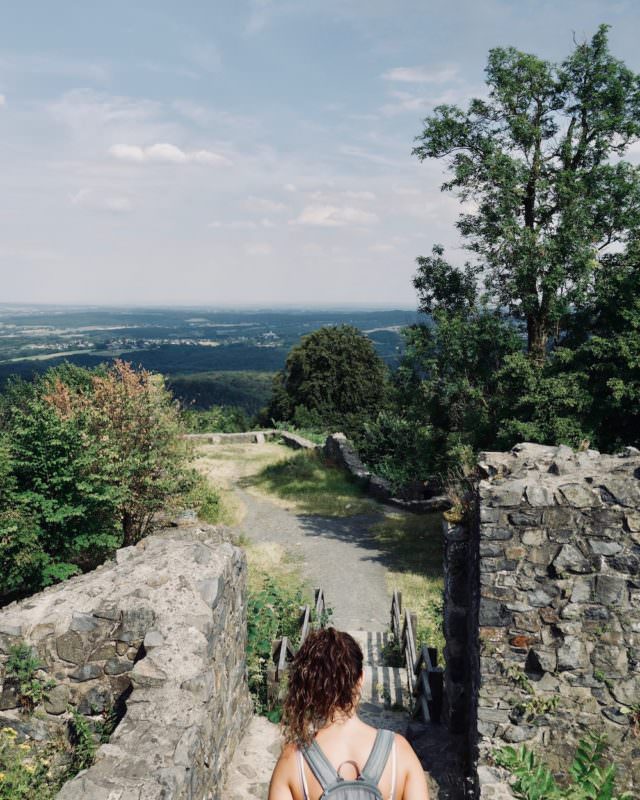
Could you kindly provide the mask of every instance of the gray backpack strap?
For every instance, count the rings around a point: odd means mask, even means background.
[[[333,784],[340,781],[340,778],[332,764],[328,760],[324,753],[315,740],[310,745],[300,748],[305,760],[324,791]]]
[[[378,730],[374,744],[368,759],[362,771],[363,778],[375,786],[377,786],[379,782],[389,757],[394,740],[394,732],[387,730]]]

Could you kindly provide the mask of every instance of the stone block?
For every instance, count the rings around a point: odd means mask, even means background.
[[[542,530],[536,529],[522,531],[522,540],[523,544],[529,547],[538,547],[544,544],[547,540],[546,533]]]
[[[600,498],[586,485],[575,483],[568,483],[560,486],[555,493],[556,501],[560,504],[565,504],[577,508],[588,508],[600,506],[602,504]]]
[[[87,692],[83,694],[78,705],[78,713],[88,716],[92,716],[101,714],[111,706],[113,699],[110,690],[104,686],[94,686]]]
[[[622,578],[610,575],[600,574],[596,577],[596,583],[595,594],[596,600],[608,606],[616,606],[621,604],[626,597],[627,590],[626,581]]]
[[[479,610],[479,625],[482,627],[488,626],[495,627],[504,627],[510,625],[512,621],[512,613],[507,609],[505,605],[497,601],[489,599],[481,598]]]
[[[592,565],[589,559],[585,557],[578,547],[572,544],[564,544],[554,559],[552,563],[555,570],[558,575],[563,575],[569,573],[588,573],[592,571]]]
[[[529,504],[534,507],[542,507],[553,506],[555,502],[552,489],[545,486],[534,484],[526,486],[526,498]]]
[[[59,658],[70,663],[77,664],[83,663],[86,657],[85,644],[79,633],[73,631],[69,631],[56,638],[56,650]]]
[[[557,650],[557,670],[562,671],[585,669],[588,665],[588,657],[585,645],[577,636],[568,636]]]
[[[46,698],[44,702],[44,707],[48,714],[59,715],[65,712],[70,701],[70,690],[68,686],[64,684],[60,684],[48,691]]]
[[[68,675],[73,681],[82,682],[100,677],[103,673],[102,668],[97,664],[93,663],[89,663],[79,667]]]
[[[132,669],[133,665],[130,660],[122,660],[114,657],[107,661],[103,668],[106,675],[119,675],[123,673],[128,672]]]
[[[499,527],[492,525],[485,525],[480,526],[480,538],[491,541],[504,541],[512,539],[514,534],[513,530],[508,527]]]

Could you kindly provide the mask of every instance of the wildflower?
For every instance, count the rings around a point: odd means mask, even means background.
[[[5,779],[6,773],[2,772],[0,772],[0,781],[3,781]]]
[[[35,771],[35,766],[32,764],[23,764],[23,766],[24,770],[30,774],[34,773]]]
[[[14,738],[17,736],[17,732],[12,728],[9,727],[5,727],[0,730],[1,733],[10,738]]]

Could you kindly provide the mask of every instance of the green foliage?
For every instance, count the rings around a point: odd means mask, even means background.
[[[435,473],[445,476],[450,468],[478,449],[489,446],[495,441],[500,422],[493,399],[499,388],[499,369],[506,357],[520,350],[521,342],[517,329],[497,312],[490,310],[481,304],[475,304],[464,313],[450,313],[439,309],[434,312],[434,324],[414,326],[405,330],[406,352],[393,380],[392,411],[382,410],[373,421],[365,424],[363,434],[355,440],[366,463],[397,486],[414,479],[424,479]]]
[[[387,370],[370,340],[356,328],[346,325],[332,327],[323,327],[304,337],[289,353],[284,370],[277,375],[274,384],[272,401],[267,411],[267,417],[276,421],[293,421],[296,427],[324,430],[331,428],[349,433],[361,427],[362,421],[372,415],[384,401],[387,375]]]
[[[363,426],[358,444],[368,464],[396,484],[437,473],[443,476],[482,449],[507,449],[522,440],[614,451],[625,445],[640,445],[640,246],[636,232],[640,226],[640,169],[622,160],[629,145],[640,138],[640,78],[609,53],[607,27],[602,25],[590,41],[582,43],[559,65],[509,47],[490,50],[486,75],[488,98],[472,100],[467,109],[442,104],[426,120],[414,152],[420,159],[443,158],[448,160],[449,178],[443,188],[474,204],[474,211],[461,214],[457,226],[476,261],[458,267],[447,262],[442,246],[435,245],[430,256],[418,258],[415,282],[421,312],[431,314],[431,324],[409,328],[405,355],[394,377],[390,406]]]
[[[121,361],[91,372],[67,364],[51,370],[31,383],[13,380],[0,400],[0,597],[9,598],[35,590],[96,566],[123,544],[133,544],[149,530],[153,516],[188,485],[186,470],[188,454],[176,405],[158,377],[136,371]]]
[[[213,406],[205,410],[190,409],[182,413],[183,420],[188,431],[192,433],[213,432],[228,433],[241,432],[250,430],[250,421],[244,410],[238,407]]]
[[[8,659],[5,666],[6,677],[17,681],[19,697],[22,711],[26,713],[31,712],[47,698],[48,691],[55,686],[55,682],[51,680],[44,681],[36,677],[36,673],[42,666],[39,659],[28,644],[20,643],[10,647]]]
[[[64,772],[51,766],[51,762],[57,752],[51,744],[42,746],[32,742],[19,744],[16,740],[16,732],[11,727],[0,728],[0,800],[53,800],[65,778]]]
[[[554,64],[511,47],[491,49],[486,70],[487,99],[472,99],[467,110],[441,104],[426,121],[414,152],[420,158],[448,158],[450,177],[442,189],[456,191],[461,200],[473,200],[477,210],[460,215],[458,226],[470,250],[478,256],[492,300],[527,323],[528,349],[539,362],[544,360],[548,337],[574,307],[581,307],[589,293],[594,272],[601,266],[601,252],[612,243],[624,243],[628,232],[638,225],[640,186],[637,168],[619,159],[640,133],[640,78],[609,53],[607,26],[602,24],[590,42],[580,43],[562,64]],[[469,292],[476,267],[459,272],[435,260],[431,265],[427,296],[438,301],[442,296],[447,309],[460,311],[460,300]]]
[[[372,501],[366,498],[360,485],[349,477],[343,469],[327,463],[323,457],[314,451],[300,451],[293,456],[265,467],[251,480],[254,485],[285,500],[296,504],[303,513],[331,516],[348,516],[365,512],[370,509]]]
[[[206,411],[214,406],[240,410],[247,415],[255,415],[269,402],[274,374],[273,372],[218,371],[167,376],[167,387],[180,402],[183,407],[189,411]],[[243,363],[241,354],[236,351],[237,364]],[[165,375],[169,370],[164,366],[157,366]],[[277,367],[281,366],[285,356],[281,355]]]
[[[495,753],[495,763],[509,770],[515,779],[511,787],[517,797],[527,800],[631,800],[631,793],[614,794],[615,766],[603,764],[606,737],[590,732],[587,736],[580,740],[572,763],[569,770],[570,782],[566,785],[560,786],[552,773],[537,756],[523,745],[519,748],[507,747],[502,748]]]
[[[267,669],[272,660],[271,651],[272,645],[275,640],[285,635],[289,638],[293,646],[297,646],[300,630],[300,606],[304,604],[301,587],[293,588],[266,576],[260,589],[249,591],[247,610],[247,661],[249,688],[253,698],[255,713],[268,715],[267,690]]]
[[[97,748],[96,741],[92,730],[87,719],[76,710],[72,708],[69,723],[69,737],[72,747],[72,755],[70,767],[70,775],[76,775],[79,771],[89,768],[93,762]]]

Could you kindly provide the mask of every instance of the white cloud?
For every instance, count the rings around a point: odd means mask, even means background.
[[[393,81],[408,83],[418,83],[441,84],[457,80],[459,75],[459,68],[454,65],[445,65],[440,67],[432,68],[425,66],[403,67],[397,67],[389,70],[382,75],[383,79]]]
[[[280,202],[257,196],[251,195],[245,203],[245,207],[250,210],[274,213],[286,210],[286,206]]]
[[[152,161],[174,163],[179,164],[186,163],[188,160],[186,153],[176,146],[169,143],[157,143],[145,148],[144,154],[147,160]]]
[[[121,143],[113,145],[108,150],[109,155],[116,160],[138,163],[149,162],[179,164],[194,163],[212,166],[231,166],[232,162],[223,155],[206,150],[199,150],[187,153],[171,143],[157,143],[143,148],[139,146]]]
[[[109,148],[109,154],[114,158],[125,161],[140,162],[145,161],[145,151],[140,147],[135,145],[117,144]]]
[[[330,205],[311,205],[304,208],[294,223],[302,225],[329,227],[343,227],[349,225],[365,226],[376,223],[378,219],[377,215],[360,209],[346,206],[342,207]]]
[[[252,256],[263,256],[270,255],[273,250],[270,244],[265,242],[261,243],[249,244],[245,246],[245,251],[247,255]]]
[[[117,214],[127,213],[132,210],[132,204],[130,199],[126,196],[114,195],[102,195],[91,189],[85,188],[70,196],[70,200],[73,205],[93,210],[106,211]]]
[[[285,183],[283,187],[284,190],[291,193],[295,193],[297,190],[297,186],[291,183]]]
[[[4,94],[0,94],[0,107],[2,107],[6,105],[6,97]]]

